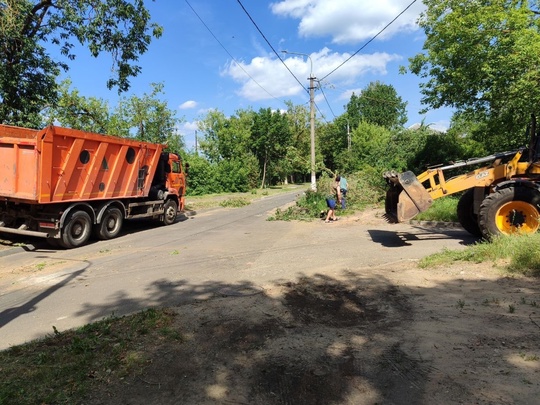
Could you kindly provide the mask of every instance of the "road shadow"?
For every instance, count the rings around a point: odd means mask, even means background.
[[[148,308],[167,307],[175,310],[174,324],[169,327],[181,338],[171,341],[156,333],[136,343],[133,354],[145,358],[144,365],[131,377],[108,374],[106,383],[97,381],[83,402],[97,404],[139,403],[152,404],[184,403],[280,405],[347,404],[413,404],[490,403],[489,398],[504,398],[504,403],[518,403],[524,392],[514,390],[513,385],[523,371],[513,364],[510,356],[497,356],[497,370],[512,368],[511,374],[492,375],[489,367],[482,367],[483,361],[493,362],[493,341],[500,348],[516,351],[537,343],[535,324],[524,317],[504,316],[504,309],[486,302],[492,291],[520,291],[521,302],[531,307],[538,299],[538,282],[533,285],[507,278],[469,280],[457,279],[445,282],[404,288],[382,275],[363,274],[348,270],[332,276],[318,274],[311,276],[299,274],[293,281],[277,281],[263,288],[248,281],[232,284],[213,281],[193,285],[185,280],[173,282],[163,279],[147,284],[147,299],[133,299],[127,289],[109,297],[106,304],[82,304],[79,314],[96,321],[113,316],[119,317]],[[463,354],[461,363],[450,357],[452,363],[447,369],[439,369],[436,364],[449,340],[449,333],[463,335],[445,350],[452,356]],[[471,364],[478,364],[478,370],[486,370],[484,375],[462,374]],[[486,329],[479,329],[479,315],[486,317]],[[108,340],[95,339],[94,352]],[[434,322],[434,329],[426,329],[425,319]],[[476,301],[479,305],[467,315],[466,310]],[[539,388],[535,385],[527,393],[527,399]],[[522,289],[528,284],[528,293]],[[485,357],[479,356],[485,348]]]
[[[416,227],[414,232],[402,231],[392,231],[376,229],[369,229],[368,232],[373,242],[386,247],[396,247],[411,246],[413,241],[426,241],[446,239],[460,240],[459,244],[466,245],[472,245],[480,241],[481,239],[461,230],[436,228],[438,229],[428,228]]]
[[[89,264],[84,268],[67,274],[60,282],[56,283],[21,305],[8,308],[0,312],[0,328],[6,325],[19,317],[30,313],[36,310],[38,303],[55,293],[58,290],[66,286],[73,280],[82,275],[85,271]]]

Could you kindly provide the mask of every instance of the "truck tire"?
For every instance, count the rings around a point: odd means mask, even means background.
[[[479,225],[483,236],[487,239],[500,235],[506,235],[518,232],[521,233],[533,233],[537,232],[540,226],[540,192],[531,188],[523,187],[510,187],[496,191],[485,198],[482,202],[479,213]]]
[[[163,221],[162,221],[164,225],[170,225],[174,223],[176,219],[178,211],[178,207],[175,201],[171,199],[170,199],[165,202],[164,207]]]
[[[61,244],[67,249],[81,246],[87,243],[91,235],[92,223],[90,216],[84,211],[73,211],[68,217],[63,228]]]
[[[471,234],[475,236],[483,236],[479,226],[478,221],[478,215],[474,213],[474,189],[471,188],[465,191],[458,202],[457,207],[457,215],[459,222],[463,228]]]
[[[117,237],[121,230],[123,223],[123,216],[121,210],[115,207],[109,207],[105,212],[101,220],[100,224],[97,225],[97,237],[102,240],[106,240],[111,239]]]

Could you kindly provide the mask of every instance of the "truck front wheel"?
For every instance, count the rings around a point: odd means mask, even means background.
[[[115,207],[109,207],[105,212],[102,218],[101,222],[98,226],[97,233],[98,238],[104,240],[112,239],[118,236],[122,227],[123,223],[123,216],[121,210]]]
[[[488,239],[494,236],[501,235],[506,235],[514,233],[536,233],[540,227],[540,192],[530,188],[522,187],[509,187],[495,192],[486,197],[482,202],[479,213],[479,223],[483,236]]]
[[[61,244],[66,248],[72,248],[81,246],[87,243],[91,235],[92,223],[90,216],[84,211],[75,211],[69,215],[65,223],[62,235],[62,240]]]
[[[170,199],[165,202],[164,206],[163,223],[165,225],[170,225],[174,223],[176,219],[178,210],[178,207],[175,201],[171,199]]]

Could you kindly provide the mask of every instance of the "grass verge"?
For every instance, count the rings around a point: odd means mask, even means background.
[[[483,241],[459,251],[451,250],[446,250],[423,258],[419,263],[419,267],[426,268],[442,265],[458,261],[466,261],[478,263],[483,262],[490,261],[511,273],[521,274],[527,276],[540,277],[540,233],[534,234],[518,234],[494,238],[492,241]]]
[[[249,205],[252,201],[266,197],[297,190],[300,192],[309,188],[309,184],[286,184],[288,185],[274,186],[262,189],[255,189],[245,193],[233,193],[213,194],[198,196],[186,196],[186,210],[197,210],[224,207],[239,207]]]
[[[133,315],[122,317],[111,317],[98,322],[86,325],[78,329],[61,332],[54,329],[54,334],[44,339],[13,347],[0,352],[0,404],[79,404],[93,386],[135,374],[140,371],[148,360],[146,356],[146,347],[164,339],[181,340],[181,336],[171,328],[175,312],[165,309],[149,309]]]

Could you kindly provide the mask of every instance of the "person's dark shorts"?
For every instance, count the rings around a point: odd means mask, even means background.
[[[335,209],[336,207],[336,200],[329,198],[326,199],[327,207],[331,209]]]

